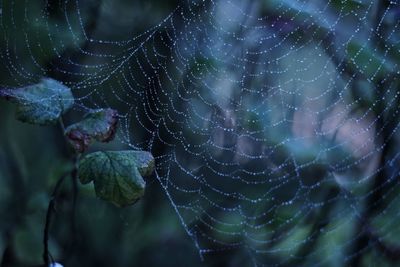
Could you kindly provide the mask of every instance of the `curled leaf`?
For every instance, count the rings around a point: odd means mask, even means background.
[[[110,109],[99,109],[91,111],[84,116],[83,120],[77,123],[70,126],[66,129],[65,134],[69,142],[74,148],[78,153],[83,153],[94,140],[101,142],[108,142],[114,139],[117,127],[118,121],[118,114],[116,110]]]
[[[134,204],[137,200],[143,196],[145,189],[145,182],[142,176],[150,175],[154,170],[154,158],[149,152],[141,151],[110,151],[106,152],[97,152],[86,155],[79,163],[78,174],[81,183],[85,184],[94,181],[96,195],[105,200],[111,202],[120,207]]]
[[[74,105],[74,99],[71,90],[60,82],[50,78],[43,78],[39,83],[15,89],[0,89],[0,96],[17,104],[17,111],[16,116],[19,121],[35,124],[44,125],[53,124],[58,121],[61,115],[68,111]]]

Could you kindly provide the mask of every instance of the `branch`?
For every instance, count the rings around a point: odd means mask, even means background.
[[[57,182],[55,187],[51,196],[51,199],[49,203],[46,215],[46,221],[44,230],[43,245],[44,245],[43,260],[45,264],[46,267],[50,265],[50,261],[54,263],[54,261],[49,251],[48,241],[49,239],[50,226],[54,211],[55,212],[56,211],[55,206],[58,194],[62,184],[66,177],[69,176],[70,172],[66,172],[68,173],[63,174]]]
[[[72,199],[71,220],[71,225],[72,241],[70,246],[70,250],[71,252],[74,247],[74,246],[76,239],[76,231],[77,233],[76,220],[77,201],[78,193],[78,164],[80,156],[79,154],[74,156],[74,167],[72,171],[71,170],[72,188]]]

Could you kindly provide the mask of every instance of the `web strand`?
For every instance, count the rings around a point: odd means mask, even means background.
[[[1,19],[1,60],[6,63],[2,70],[8,73],[8,80],[1,82],[3,87],[22,87],[50,74],[59,75],[73,90],[78,100],[77,108],[114,107],[121,113],[121,129],[119,141],[135,149],[150,150],[156,157],[157,178],[187,233],[193,240],[202,259],[220,253],[244,258],[247,264],[257,266],[286,266],[290,264],[328,265],[340,258],[344,266],[365,251],[352,251],[351,247],[366,232],[352,229],[360,221],[367,222],[385,241],[398,230],[399,153],[395,152],[399,138],[399,34],[398,3],[393,0],[373,23],[377,8],[376,1],[183,1],[147,30],[122,40],[104,37],[99,29],[88,35],[86,23],[91,19],[84,4],[79,1],[61,1],[49,12],[50,2],[38,7],[26,0],[23,4],[16,1],[3,1]],[[380,208],[368,219],[363,211],[371,195],[380,195],[373,205]],[[376,243],[370,242],[365,249],[372,249]],[[56,57],[58,64],[47,64]],[[374,186],[374,181],[379,178],[384,180]]]

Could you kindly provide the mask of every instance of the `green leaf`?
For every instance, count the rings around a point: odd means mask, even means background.
[[[17,104],[17,110],[16,116],[19,121],[35,124],[42,125],[54,124],[60,117],[63,114],[73,106],[74,100],[71,90],[56,80],[48,78],[44,78],[37,84],[15,89],[0,89],[0,96]]]
[[[145,187],[145,182],[142,177],[149,175],[154,171],[154,158],[149,152],[141,151],[107,151],[105,152],[97,152],[86,155],[79,163],[78,174],[81,183],[86,184],[94,180],[95,191],[97,196],[107,201],[111,202],[120,207],[133,204],[144,195]]]
[[[108,142],[114,139],[117,127],[118,121],[118,114],[116,110],[110,109],[96,109],[98,110],[93,110],[86,114],[81,122],[79,122],[68,127],[65,132],[67,139],[77,152],[83,153],[94,140],[101,142]]]

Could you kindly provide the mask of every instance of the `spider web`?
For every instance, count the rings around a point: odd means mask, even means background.
[[[9,80],[2,81],[2,87],[22,86],[35,82],[43,76],[58,78],[71,87],[78,100],[78,110],[99,107],[115,107],[121,115],[120,141],[135,149],[150,150],[156,157],[156,176],[202,259],[220,254],[233,265],[253,266],[347,265],[362,257],[380,259],[391,258],[396,252],[395,242],[399,231],[399,180],[398,123],[399,101],[399,5],[397,1],[305,1],[300,0],[268,1],[211,0],[182,2],[138,34],[128,32],[126,40],[117,40],[111,36],[102,36],[102,28],[113,27],[107,10],[118,5],[113,2],[103,1],[99,14],[94,15],[95,4],[88,5],[78,0],[70,0],[41,4],[11,0],[2,2],[1,25],[2,32],[1,57]],[[93,15],[97,21],[97,30],[93,28]]]

